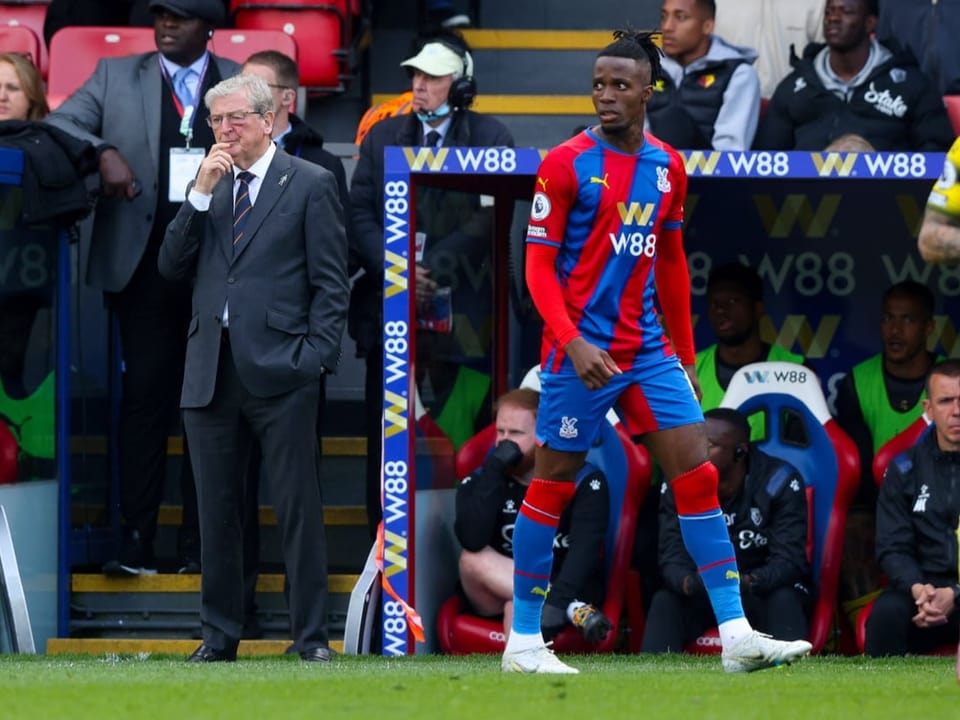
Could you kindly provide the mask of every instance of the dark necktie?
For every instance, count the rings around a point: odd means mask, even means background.
[[[424,142],[424,146],[429,147],[436,147],[441,137],[439,132],[435,130],[431,130],[426,134]]]
[[[242,171],[237,174],[236,179],[239,183],[234,209],[233,232],[233,242],[235,246],[243,236],[244,228],[249,216],[252,206],[249,193],[249,182],[254,178],[253,174],[247,171]]]

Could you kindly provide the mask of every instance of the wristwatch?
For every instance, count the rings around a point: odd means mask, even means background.
[[[953,597],[955,608],[960,609],[960,584],[956,584],[952,587],[953,593]]]

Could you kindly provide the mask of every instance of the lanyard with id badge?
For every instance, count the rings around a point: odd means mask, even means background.
[[[168,202],[181,203],[186,200],[186,187],[195,178],[206,153],[203,148],[190,148],[193,137],[193,122],[197,113],[196,109],[199,105],[203,84],[209,61],[209,55],[207,55],[197,84],[196,95],[192,104],[183,106],[174,89],[173,83],[164,65],[160,62],[161,72],[171,92],[172,99],[181,118],[179,132],[185,139],[185,147],[170,147],[169,152],[169,163]]]

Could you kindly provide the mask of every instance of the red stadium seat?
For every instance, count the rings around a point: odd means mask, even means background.
[[[153,29],[136,27],[64,27],[51,38],[50,49],[50,71],[48,81],[48,99],[51,109],[55,108],[91,76],[101,58],[109,58],[154,51],[156,47]]]
[[[257,52],[268,50],[272,50],[280,52],[296,61],[298,57],[298,48],[297,43],[293,36],[280,30],[262,30],[250,29],[246,30],[228,29],[221,29],[215,31],[208,49],[214,54],[234,61],[243,64],[249,56]]]
[[[23,26],[0,25],[0,52],[7,52],[20,54],[28,57],[39,70],[42,41],[30,28]]]
[[[892,438],[879,449],[875,455],[872,467],[875,480],[878,486],[882,483],[884,473],[889,463],[898,455],[913,446],[928,429],[931,423],[926,415],[922,415],[900,433]],[[855,630],[857,647],[860,653],[864,652],[865,647],[866,625],[876,599],[874,598],[863,607],[857,618]],[[954,654],[958,650],[952,643],[941,646],[929,654],[945,656]]]
[[[40,70],[43,78],[47,79],[49,66],[47,48],[43,41],[43,28],[49,0],[25,0],[21,2],[0,2],[0,26],[22,26],[30,29],[39,40],[39,57],[34,56],[34,62]]]
[[[720,406],[739,410],[749,416],[760,413],[764,416],[767,430],[765,439],[759,442],[760,449],[793,465],[805,480],[811,510],[812,552],[808,541],[814,585],[814,602],[809,638],[815,654],[821,652],[828,638],[835,609],[847,511],[859,483],[859,459],[856,446],[831,417],[816,375],[806,367],[789,363],[754,363],[737,371]],[[686,647],[688,652],[707,654],[721,651],[709,632]]]
[[[930,424],[930,420],[925,415],[921,416],[899,433],[889,440],[877,450],[872,463],[872,470],[875,483],[879,486],[882,481],[883,475],[890,461],[897,455],[912,447]]]
[[[235,27],[239,30],[258,29],[269,29],[282,31],[298,39],[301,85],[321,91],[343,91],[346,66],[347,48],[351,39],[351,21],[352,5],[346,0],[329,0],[323,3],[312,0],[293,2],[278,0],[232,0],[231,5]]]
[[[947,95],[943,97],[945,106],[955,134],[960,135],[960,95]]]
[[[633,443],[621,426],[604,423],[599,444],[590,451],[587,460],[602,469],[607,478],[611,494],[611,514],[605,544],[605,558],[607,565],[607,586],[602,611],[614,624],[614,628],[601,643],[588,644],[576,629],[568,626],[556,636],[553,647],[559,652],[576,653],[609,652],[615,649],[624,630],[629,629],[632,638],[639,638],[642,628],[642,613],[637,575],[629,571],[638,508],[650,484],[651,464],[646,451]],[[496,653],[503,652],[505,641],[501,620],[470,615],[460,595],[449,598],[441,607],[437,621],[439,642],[443,651],[450,654]],[[492,424],[465,443],[457,454],[457,474],[462,477],[480,466],[495,441],[495,428]]]

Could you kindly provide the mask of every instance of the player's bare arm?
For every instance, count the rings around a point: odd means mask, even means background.
[[[944,167],[928,198],[927,206],[918,239],[918,249],[924,260],[930,263],[948,263],[960,261],[960,138],[953,145],[945,158]]]
[[[950,263],[960,261],[960,229],[951,218],[935,210],[926,209],[918,240],[918,249],[924,260],[929,263]]]

